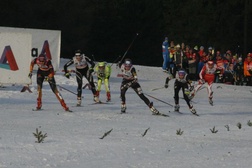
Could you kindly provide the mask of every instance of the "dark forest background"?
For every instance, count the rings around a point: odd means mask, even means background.
[[[248,0],[185,0],[181,1],[177,0],[70,0],[2,0],[0,2],[1,9],[0,12],[0,26],[13,27],[61,30],[61,58],[72,58],[76,49],[80,49],[88,56],[96,61],[101,60],[112,62],[121,55],[125,54],[134,38],[136,37],[126,56],[133,59],[133,63],[143,65],[161,66],[163,59],[162,60],[161,45],[166,35],[170,40],[174,40],[175,44],[183,42],[193,47],[195,45],[208,47],[211,46],[224,52],[229,49],[235,53],[237,52],[244,55],[252,50],[252,31],[250,26],[252,25],[252,3]]]

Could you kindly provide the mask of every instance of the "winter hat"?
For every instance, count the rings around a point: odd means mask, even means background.
[[[79,49],[75,51],[75,56],[80,56],[81,54],[81,50]]]
[[[248,53],[247,56],[247,57],[251,57],[252,59],[252,53]]]

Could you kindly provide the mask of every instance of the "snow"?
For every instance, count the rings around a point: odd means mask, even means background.
[[[154,99],[150,98],[158,110],[171,116],[165,117],[152,115],[149,109],[133,90],[129,89],[126,95],[127,107],[127,114],[120,114],[120,85],[121,79],[116,76],[119,71],[114,64],[110,82],[112,100],[111,104],[102,104],[92,105],[93,97],[90,90],[83,89],[83,107],[74,107],[77,102],[75,95],[64,90],[59,90],[73,113],[65,112],[52,92],[48,84],[44,82],[43,93],[43,111],[32,111],[36,106],[36,74],[33,75],[31,89],[34,93],[20,92],[22,86],[17,86],[8,85],[4,88],[0,88],[0,168],[16,168],[20,167],[31,168],[53,167],[68,168],[94,168],[99,167],[108,168],[164,168],[168,167],[177,168],[224,168],[251,167],[252,163],[252,127],[248,126],[247,121],[252,120],[251,87],[217,84],[213,84],[214,98],[214,106],[209,105],[206,88],[200,90],[194,99],[194,106],[200,116],[198,117],[191,114],[184,100],[180,98],[181,114],[175,113],[172,107]],[[170,81],[168,89],[151,90],[163,86],[167,75],[163,73],[161,67],[136,66],[139,82],[144,92],[173,105],[173,86],[174,80]],[[62,72],[57,72],[55,78],[58,84],[76,93],[77,86],[74,75],[69,79],[65,78]],[[37,143],[34,134],[37,129],[47,136],[42,143]],[[103,86],[99,98],[105,102],[106,94]],[[67,60],[61,59],[61,69]],[[176,134],[179,129],[184,132],[181,136]],[[113,129],[106,137],[100,139],[103,135]],[[214,126],[218,133],[211,133]],[[242,124],[241,130],[237,126],[238,122]]]

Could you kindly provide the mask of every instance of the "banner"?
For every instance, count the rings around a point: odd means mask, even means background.
[[[30,54],[32,35],[28,33],[2,33],[1,31],[0,36],[0,68],[0,84],[28,84],[32,81],[28,78],[29,69],[31,60]]]
[[[0,27],[0,33],[3,32],[17,32],[22,33],[22,32],[26,33],[30,33],[32,36],[32,46],[31,46],[29,55],[34,58],[35,57],[37,57],[40,53],[44,53],[51,60],[54,67],[55,71],[58,71],[59,69],[60,59],[61,35],[61,31],[55,30],[34,29],[20,28],[4,27]]]
[[[55,71],[59,70],[60,58],[61,36],[61,31],[53,30],[32,29],[20,28],[4,27],[0,27],[0,52],[1,56],[0,61],[0,84],[29,84],[31,81],[27,77],[29,70],[31,60],[38,56],[38,55],[42,53],[46,55],[52,62]],[[34,65],[34,70],[36,70],[38,66]]]

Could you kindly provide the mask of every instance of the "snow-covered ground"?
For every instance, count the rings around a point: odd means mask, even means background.
[[[48,84],[44,82],[43,95],[43,111],[32,111],[36,106],[36,74],[32,78],[33,82],[30,88],[34,93],[20,92],[23,86],[7,86],[0,89],[0,168],[40,168],[49,167],[72,168],[165,168],[247,168],[252,166],[252,128],[246,124],[252,119],[252,99],[251,87],[243,86],[235,86],[220,84],[214,84],[213,88],[214,94],[214,106],[209,106],[206,88],[199,91],[194,100],[194,106],[200,116],[198,117],[191,114],[184,100],[180,98],[181,114],[174,113],[172,107],[154,99],[150,98],[159,111],[170,115],[170,117],[154,116],[141,99],[137,96],[133,90],[129,89],[126,95],[127,103],[127,114],[120,114],[120,98],[119,91],[121,79],[116,76],[119,71],[114,64],[110,82],[112,98],[111,104],[102,104],[92,105],[93,97],[90,90],[83,90],[83,107],[75,107],[77,96],[64,90],[59,90],[73,113],[65,112],[52,92]],[[162,87],[165,81],[166,74],[162,72],[161,67],[135,66],[137,70],[139,81],[144,92],[169,103],[173,104],[173,80],[170,81],[169,88],[152,91],[152,89]],[[70,79],[65,78],[62,72],[57,72],[55,77],[57,84],[75,92],[77,87],[74,74]],[[47,136],[42,143],[37,143],[34,134],[37,129]],[[100,99],[106,101],[104,86],[101,92]],[[67,60],[61,58],[61,69]],[[179,129],[183,131],[183,135],[176,135]],[[106,137],[100,139],[104,134],[112,130]],[[214,128],[219,131],[212,134]],[[241,122],[241,129],[236,125]]]

